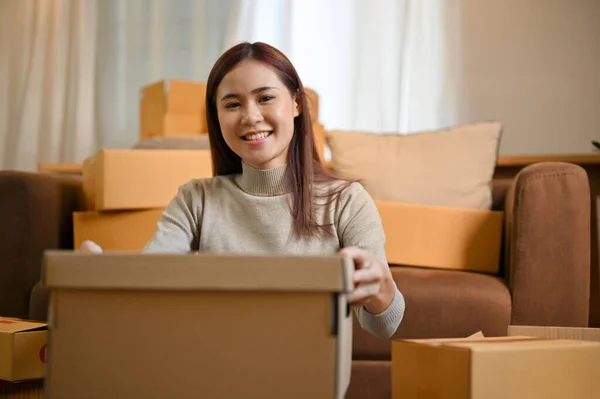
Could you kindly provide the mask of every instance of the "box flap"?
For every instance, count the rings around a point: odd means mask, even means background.
[[[0,333],[11,333],[44,329],[48,328],[47,327],[47,323],[43,323],[13,318],[0,317]]]
[[[561,339],[569,339],[591,341],[596,341],[600,342],[600,328],[565,327],[547,326],[522,326],[512,325],[508,327],[508,336],[523,335],[542,338]]]
[[[45,256],[45,282],[48,289],[65,288],[172,290],[228,290],[317,291],[350,292],[353,288],[352,276],[353,262],[348,258],[337,255],[327,256],[297,256],[199,253],[193,254],[106,253],[98,255],[68,251],[46,251]]]
[[[551,347],[555,348],[562,347],[566,348],[587,346],[600,348],[600,344],[593,342],[588,342],[564,339],[558,339],[542,338],[526,336],[511,336],[507,337],[490,337],[477,339],[469,338],[428,339],[402,340],[396,342],[401,342],[410,343],[427,346],[440,347],[449,347],[474,351],[522,350],[546,348]]]

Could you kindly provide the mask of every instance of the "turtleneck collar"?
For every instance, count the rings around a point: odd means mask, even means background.
[[[283,165],[272,169],[262,170],[256,169],[242,162],[242,174],[237,177],[237,181],[240,188],[249,194],[259,196],[275,196],[285,194],[287,191],[285,181],[285,173],[288,165]]]

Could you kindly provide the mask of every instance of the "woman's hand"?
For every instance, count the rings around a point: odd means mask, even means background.
[[[102,249],[99,245],[94,242],[90,240],[85,240],[80,246],[80,251],[86,253],[99,254],[104,253]]]
[[[370,313],[377,314],[383,312],[391,303],[394,297],[396,288],[389,266],[384,264],[375,256],[357,247],[349,247],[341,250],[340,254],[353,259],[356,269],[353,276],[353,281],[355,285],[355,289],[350,295],[350,303],[364,306]]]

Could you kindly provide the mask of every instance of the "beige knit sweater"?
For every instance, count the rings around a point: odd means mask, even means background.
[[[335,254],[343,247],[356,246],[372,253],[387,265],[384,249],[385,237],[379,215],[372,199],[360,184],[354,183],[343,191],[338,201],[317,208],[317,219],[320,224],[332,224],[334,233],[333,237],[296,240],[292,238],[292,219],[284,182],[285,166],[269,170],[256,170],[243,163],[243,170],[241,174],[194,180],[183,186],[167,208],[158,224],[157,229],[144,251],[148,252],[183,253],[195,251],[226,252],[256,254],[276,253],[293,254]],[[363,307],[355,307],[360,326],[377,337],[389,337],[395,332],[403,317],[405,305],[403,297],[397,289],[393,301],[387,309],[378,314],[371,314]]]

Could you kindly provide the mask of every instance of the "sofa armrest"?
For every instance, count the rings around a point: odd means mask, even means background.
[[[590,275],[590,200],[589,184],[586,172],[577,165],[558,162],[542,162],[525,167],[516,176],[508,192],[505,207],[505,271],[512,297],[512,324],[525,325],[588,326]]]
[[[38,173],[11,171],[0,171],[0,315],[5,316],[25,318],[29,317],[29,298],[33,286],[40,281],[41,263],[44,249],[71,249],[73,244],[72,221],[72,212],[83,207],[83,198],[80,178]]]

